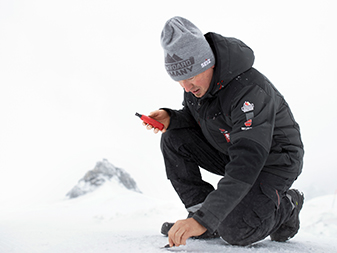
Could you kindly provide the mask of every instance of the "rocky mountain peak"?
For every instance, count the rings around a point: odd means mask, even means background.
[[[104,183],[112,180],[116,180],[121,186],[127,188],[125,189],[131,190],[137,192],[142,192],[138,188],[136,183],[134,179],[123,169],[116,167],[110,163],[106,158],[101,161],[97,162],[95,168],[87,172],[82,179],[79,180],[78,184],[71,189],[66,195],[70,198],[75,198],[77,197],[93,191],[104,184]]]

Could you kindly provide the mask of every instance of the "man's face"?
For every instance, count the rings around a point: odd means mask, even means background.
[[[185,80],[179,81],[179,84],[183,87],[186,92],[191,92],[196,97],[200,98],[206,94],[207,90],[208,90],[212,79],[214,69],[214,65],[212,67],[201,73],[195,76]]]

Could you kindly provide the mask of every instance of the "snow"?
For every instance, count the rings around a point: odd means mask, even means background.
[[[0,252],[9,253],[54,252],[162,252],[166,250],[174,252],[225,252],[283,252],[323,252],[337,252],[337,244],[335,240],[337,232],[337,206],[332,202],[336,196],[332,195],[319,197],[306,202],[301,213],[301,228],[299,233],[292,239],[285,243],[272,242],[269,238],[248,247],[240,247],[228,245],[220,239],[206,240],[188,240],[186,245],[170,249],[161,249],[167,242],[167,238],[160,234],[160,229],[163,222],[168,221],[174,221],[186,217],[186,211],[182,208],[182,204],[176,201],[155,198],[123,188],[116,180],[111,180],[93,192],[73,199],[66,198],[47,202],[43,204],[35,205],[14,211],[11,209],[3,210],[0,220]]]

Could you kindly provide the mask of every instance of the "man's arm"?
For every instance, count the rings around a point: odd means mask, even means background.
[[[151,112],[148,116],[164,124],[164,129],[162,130],[163,134],[166,130],[170,129],[189,128],[199,127],[199,126],[196,121],[193,117],[188,107],[184,106],[183,108],[179,110],[175,110],[168,108],[162,108],[158,110]],[[154,128],[150,125],[144,124],[142,124],[146,126],[148,130],[150,130]],[[154,129],[154,133],[158,133],[160,129]]]
[[[199,127],[196,121],[191,114],[190,115],[189,109],[184,107],[183,109],[179,110],[175,110],[164,108],[163,109],[167,111],[169,114],[171,118],[171,120],[170,129],[189,128]]]
[[[199,127],[198,123],[197,122],[192,115],[189,109],[184,102],[183,105],[185,106],[180,110],[174,110],[167,108],[161,108],[164,110],[168,113],[171,119],[169,129],[189,128],[192,128]]]

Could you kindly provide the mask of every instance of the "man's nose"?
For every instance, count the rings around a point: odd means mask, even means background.
[[[184,89],[186,92],[190,92],[193,86],[193,84],[187,80],[183,80],[185,81],[181,81],[181,85]]]

